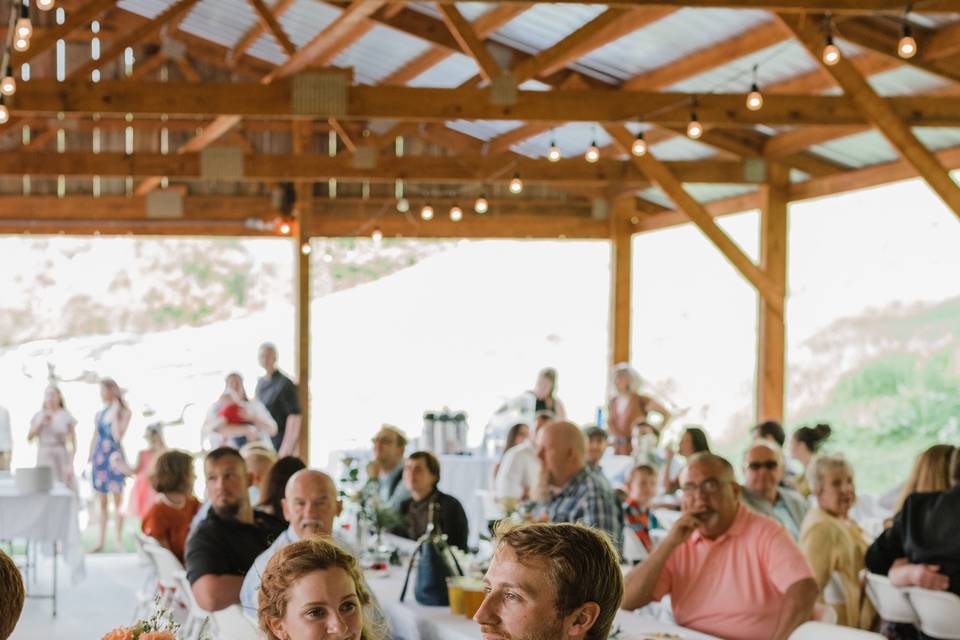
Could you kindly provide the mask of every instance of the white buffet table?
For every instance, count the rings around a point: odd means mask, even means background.
[[[391,640],[481,640],[480,628],[476,623],[462,616],[452,615],[447,607],[427,607],[419,605],[414,599],[412,584],[409,588],[405,603],[398,602],[403,580],[403,569],[392,566],[390,576],[368,575],[368,583],[379,603],[391,628]],[[621,629],[620,640],[643,640],[657,633],[673,634],[684,640],[718,640],[712,637],[630,612],[619,611],[613,629]]]

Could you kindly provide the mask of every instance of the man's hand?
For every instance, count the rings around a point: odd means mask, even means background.
[[[914,565],[909,565],[910,572],[909,576],[911,584],[922,588],[941,591],[949,588],[950,581],[948,577],[939,573],[939,565],[916,564]]]
[[[684,513],[671,527],[663,543],[675,547],[681,545],[697,530],[700,525],[700,521],[694,514],[688,513]]]

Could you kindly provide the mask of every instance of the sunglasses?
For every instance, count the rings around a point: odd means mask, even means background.
[[[758,462],[751,462],[747,464],[748,468],[752,471],[758,471],[764,469],[771,471],[775,470],[779,467],[779,463],[776,461],[770,460],[772,461]]]

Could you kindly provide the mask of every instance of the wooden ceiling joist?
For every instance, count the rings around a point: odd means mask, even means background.
[[[255,24],[250,27],[241,37],[230,51],[228,58],[229,63],[234,63],[240,59],[246,52],[261,36],[267,30],[267,26],[263,20],[258,20]],[[278,0],[269,10],[274,19],[277,19],[281,16],[294,4],[295,0]]]
[[[442,121],[457,119],[488,120],[510,119],[551,122],[618,122],[639,120],[667,126],[686,125],[693,96],[679,93],[611,92],[598,101],[596,92],[578,90],[518,91],[516,104],[508,107],[492,104],[488,90],[477,88],[442,89],[356,85],[346,88],[346,113],[318,113],[314,116],[366,120],[376,118],[399,120]],[[251,117],[293,117],[291,80],[264,85],[240,83],[130,83],[107,81],[92,84],[82,81],[35,80],[25,84],[9,102],[12,109],[23,114],[58,113],[114,113],[192,115],[232,112]],[[751,124],[784,125],[853,125],[870,123],[855,100],[848,96],[767,96],[762,112],[748,111],[741,94],[709,94],[698,96],[697,116],[706,125],[742,126]],[[960,126],[960,98],[949,96],[880,98],[897,116],[913,126]]]
[[[401,178],[407,181],[448,183],[457,182],[508,182],[517,172],[529,183],[603,185],[612,180],[642,188],[649,185],[645,175],[627,161],[603,160],[590,164],[578,159],[569,159],[554,163],[540,159],[513,159],[501,157],[381,157],[373,168],[357,168],[349,157],[321,155],[257,155],[244,156],[242,175],[207,178],[214,180],[340,179],[389,182]],[[166,154],[146,153],[31,152],[0,154],[0,175],[69,176],[127,176],[140,177],[158,175],[181,179],[201,180],[202,157],[197,153]],[[721,161],[682,161],[666,163],[672,173],[684,182],[739,184],[757,184],[760,180],[746,163]]]
[[[266,6],[264,0],[248,0],[254,9],[262,29],[261,33],[265,31],[269,32],[288,56],[292,56],[296,51],[296,47],[285,32],[277,19],[277,17],[270,8]]]
[[[42,31],[38,31],[32,39],[30,48],[24,52],[13,52],[13,65],[19,65],[29,62],[54,47],[57,41],[65,38],[76,30],[85,28],[103,13],[117,5],[117,0],[91,0],[81,7],[70,12],[62,25],[56,25]]]
[[[870,15],[880,12],[895,16],[902,16],[905,6],[902,0],[553,0],[554,4],[599,4],[612,6],[633,7],[640,5],[674,7],[747,9],[764,10],[795,13],[806,13],[810,11],[831,12],[835,14]],[[928,0],[912,4],[912,11],[918,13],[948,13],[960,11],[960,0]],[[492,0],[492,4],[512,3],[517,0]],[[458,0],[436,0],[437,3],[452,4]],[[406,3],[408,0],[387,0],[391,3]]]
[[[469,22],[460,12],[455,5],[441,4],[439,8],[444,21],[450,31],[451,35],[456,39],[463,53],[471,57],[477,65],[481,76],[488,83],[503,73],[499,65]]]
[[[842,58],[834,65],[825,68],[866,116],[930,186],[960,219],[960,188],[934,154],[918,139],[902,116],[892,109],[889,102],[880,97],[850,62]],[[819,30],[802,23],[792,16],[784,15],[780,17],[814,57],[819,60],[820,36]]]

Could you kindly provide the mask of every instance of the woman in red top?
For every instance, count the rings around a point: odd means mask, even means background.
[[[151,483],[158,497],[142,519],[141,527],[143,532],[153,538],[176,555],[182,563],[191,520],[200,508],[200,503],[193,494],[193,486],[195,478],[192,455],[182,451],[172,450],[163,453],[156,460],[151,477]]]
[[[663,418],[658,427],[661,431],[670,419],[671,415],[663,404],[647,396],[639,394],[640,377],[627,363],[620,363],[614,367],[612,374],[611,395],[608,406],[607,427],[615,455],[629,455],[632,451],[632,426],[639,421],[646,421],[649,413],[653,411],[659,413]]]

